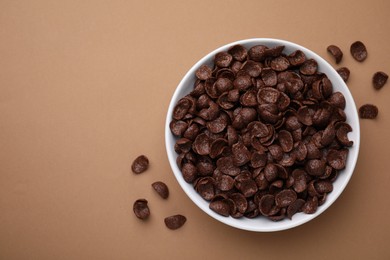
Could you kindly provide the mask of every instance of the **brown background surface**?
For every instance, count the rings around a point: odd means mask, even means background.
[[[390,1],[120,1],[12,1],[0,0],[0,259],[271,259],[390,259],[390,213],[389,134],[390,122],[389,83],[380,92],[372,89],[371,76],[380,69],[390,74]],[[210,51],[229,42],[253,37],[270,37],[290,40],[313,50],[335,65],[325,48],[330,44],[336,44],[345,52],[341,66],[348,66],[352,71],[349,86],[358,106],[367,103],[376,103],[381,111],[377,120],[361,120],[361,150],[355,173],[343,194],[325,213],[305,225],[286,231],[271,233],[253,233],[228,227],[207,216],[186,197],[172,174],[165,151],[164,136],[164,122],[170,98],[182,77],[195,62]],[[152,214],[146,223],[136,219],[132,211],[132,202],[141,197],[148,198]],[[151,159],[150,170],[137,177],[130,172],[130,163],[138,154],[145,154]],[[370,54],[364,63],[355,62],[349,53],[349,45],[356,40],[364,41]],[[189,219],[184,227],[176,231],[167,230],[163,222],[164,217],[177,213],[185,214]],[[151,189],[151,183],[158,180],[166,181],[172,194],[166,202]]]

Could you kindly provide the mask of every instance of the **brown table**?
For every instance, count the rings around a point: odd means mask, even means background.
[[[197,1],[0,1],[0,259],[318,259],[390,259],[390,209],[388,205],[390,177],[389,171],[390,83],[378,92],[373,89],[371,79],[374,72],[382,70],[390,74],[390,22],[389,18],[390,2],[386,1]],[[209,217],[193,204],[180,188],[171,171],[165,151],[164,136],[165,117],[170,98],[179,82],[189,68],[208,52],[229,42],[253,37],[270,37],[290,40],[315,51],[336,67],[346,66],[352,71],[348,84],[358,106],[368,102],[376,104],[380,111],[377,120],[361,120],[361,150],[355,173],[343,194],[327,211],[311,222],[287,231],[271,233],[253,233],[226,226]],[[141,196],[148,199],[152,214],[147,222],[139,221],[132,212],[132,203]],[[349,52],[350,43],[357,40],[364,41],[369,51],[368,59],[361,64],[353,60]],[[145,154],[151,159],[150,169],[142,175],[134,175],[129,170],[132,160],[140,154]],[[187,224],[177,231],[168,230],[163,223],[164,216],[180,213],[188,217]],[[151,183],[158,180],[166,182],[172,192],[166,202],[152,190]],[[343,62],[336,66],[325,48],[330,44],[337,44],[344,52]]]

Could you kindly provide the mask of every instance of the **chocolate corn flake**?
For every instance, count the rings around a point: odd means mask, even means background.
[[[183,165],[182,169],[181,169],[184,180],[189,183],[192,183],[195,179],[197,175],[197,170],[195,166],[191,163],[187,163]]]
[[[329,97],[328,101],[331,105],[339,108],[343,110],[344,108],[345,110],[346,103],[344,95],[340,92],[335,92]]]
[[[293,138],[290,132],[289,132],[285,130],[280,130],[278,134],[278,139],[283,151],[286,153],[291,151],[293,148]]]
[[[176,215],[170,216],[165,218],[164,221],[165,224],[167,228],[172,229],[170,230],[175,230],[180,228],[184,225],[187,220],[185,216],[178,214]]]
[[[184,117],[187,113],[191,105],[191,101],[186,98],[182,98],[177,104],[174,109],[173,112],[173,118],[177,120],[183,119]]]
[[[221,215],[227,217],[230,215],[230,207],[229,203],[225,200],[220,200],[216,201],[212,201],[209,206],[212,210]]]
[[[308,59],[310,60],[306,60],[300,67],[300,72],[304,75],[312,75],[316,73],[318,68],[318,66],[317,62],[313,59]]]
[[[297,199],[297,195],[293,190],[289,189],[287,189],[280,191],[275,197],[275,202],[278,207],[283,208],[287,207]]]
[[[245,61],[246,57],[247,59],[248,52],[246,48],[241,45],[234,45],[236,46],[232,46],[228,51],[228,53],[232,55],[233,59],[241,62]]]
[[[268,86],[273,86],[277,85],[277,75],[275,71],[270,68],[264,68],[261,73],[261,78],[265,85]]]
[[[212,71],[210,67],[206,65],[202,65],[196,72],[196,77],[201,80],[206,80],[210,78],[212,74]]]
[[[133,207],[134,214],[135,214],[137,218],[144,220],[148,218],[150,214],[150,211],[148,205],[148,201],[145,199],[139,199],[134,202]]]
[[[219,190],[224,191],[228,191],[232,189],[233,189],[234,185],[234,181],[233,177],[232,177],[228,175],[221,175],[220,177],[216,178],[216,186]]]
[[[327,47],[327,51],[334,57],[336,64],[340,63],[342,59],[343,55],[343,53],[339,47],[335,45],[330,45]]]
[[[374,88],[379,90],[380,89],[385,85],[388,79],[388,75],[384,72],[378,71],[380,72],[376,72],[373,76],[373,78],[372,80]]]
[[[251,47],[248,51],[249,58],[254,61],[264,61],[264,60],[266,57],[266,50],[268,49],[267,46],[261,45],[258,45]]]
[[[144,155],[139,155],[133,162],[131,168],[133,172],[133,173],[138,174],[142,173],[147,170],[149,165],[149,161],[147,157]]]
[[[339,68],[336,70],[337,72],[343,80],[345,82],[347,82],[349,78],[350,74],[350,70],[346,67],[342,67],[340,68]]]
[[[169,191],[168,187],[164,182],[158,181],[153,183],[152,182],[152,186],[155,191],[164,199],[167,199],[169,196]]]
[[[304,53],[302,51],[298,50],[288,55],[288,57],[289,63],[293,66],[298,66],[302,64],[306,61],[306,57]]]
[[[353,141],[349,140],[348,135],[348,133],[352,131],[352,127],[348,124],[344,122],[341,122],[336,125],[336,133],[337,141],[341,143],[343,145],[347,147],[349,147],[353,145]]]
[[[233,59],[232,55],[226,52],[220,52],[215,55],[215,65],[219,66],[217,67],[222,67],[224,68],[229,66]]]
[[[242,66],[241,70],[247,75],[248,75],[254,78],[259,76],[262,70],[262,66],[261,63],[250,60],[247,60]]]
[[[371,104],[364,104],[366,105],[362,105],[359,109],[359,114],[360,118],[365,119],[374,119],[377,117],[378,113],[378,109],[375,105]]]
[[[329,151],[326,158],[329,165],[336,170],[341,170],[345,168],[346,167],[346,163],[348,152],[348,150],[347,149],[335,150],[333,149]]]
[[[350,49],[350,50],[352,56],[356,61],[360,62],[364,61],[367,57],[368,53],[365,45],[360,41],[355,41],[357,42],[352,43]]]
[[[286,70],[290,66],[290,62],[289,61],[286,57],[280,56],[278,56],[272,60],[270,64],[271,68],[275,71],[282,71]]]
[[[314,214],[316,211],[318,207],[318,199],[315,195],[315,197],[309,197],[309,198],[301,208],[304,213],[309,214]]]
[[[288,206],[287,211],[287,217],[290,219],[292,219],[292,216],[296,213],[300,211],[301,211],[302,206],[305,204],[305,200],[301,199],[297,199]]]
[[[316,190],[319,194],[329,193],[333,191],[333,185],[331,181],[327,180],[319,180],[314,183],[314,186]]]

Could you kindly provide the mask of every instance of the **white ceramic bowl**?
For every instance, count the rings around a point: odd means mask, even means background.
[[[266,38],[254,38],[230,43],[211,52],[198,61],[187,73],[181,81],[173,95],[168,109],[165,128],[165,136],[166,148],[170,164],[174,174],[181,187],[189,197],[196,205],[213,218],[221,222],[234,227],[245,230],[261,232],[268,232],[289,229],[303,224],[313,219],[318,216],[334,203],[343,191],[352,176],[358,156],[360,141],[360,129],[358,115],[355,103],[349,89],[341,78],[331,65],[318,55],[310,50],[294,43],[283,40]],[[274,222],[264,217],[258,217],[253,219],[243,218],[238,219],[222,216],[209,209],[209,203],[205,200],[196,192],[191,184],[189,184],[183,179],[182,174],[176,163],[177,154],[174,150],[174,146],[176,138],[172,135],[169,125],[174,107],[178,100],[190,92],[193,88],[195,77],[195,72],[202,64],[212,65],[215,54],[221,51],[226,51],[230,47],[237,44],[241,44],[247,48],[261,44],[270,47],[281,45],[285,46],[284,53],[291,53],[298,49],[304,52],[307,58],[314,58],[317,62],[319,71],[325,73],[332,82],[334,91],[339,91],[343,93],[346,101],[346,105],[345,112],[347,116],[347,122],[352,126],[353,130],[348,136],[350,140],[353,140],[354,144],[350,149],[345,170],[341,171],[337,179],[333,184],[333,191],[328,194],[326,201],[322,206],[318,207],[317,211],[313,214],[296,213],[291,220],[287,218],[281,221]]]

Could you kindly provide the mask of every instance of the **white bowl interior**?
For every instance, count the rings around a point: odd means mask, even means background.
[[[170,165],[177,180],[184,191],[196,205],[213,218],[226,224],[237,228],[251,231],[264,232],[283,230],[298,226],[315,218],[327,209],[340,195],[349,181],[353,173],[357,161],[360,142],[360,130],[358,114],[354,100],[347,86],[331,65],[318,55],[308,49],[294,43],[283,40],[264,38],[254,38],[230,43],[215,50],[205,56],[190,69],[181,81],[173,95],[168,110],[165,128],[165,136],[166,148]],[[169,124],[172,118],[173,109],[178,100],[190,92],[193,88],[195,80],[195,72],[201,65],[205,64],[212,65],[215,54],[221,51],[225,51],[230,47],[237,44],[241,44],[247,48],[261,44],[271,47],[281,45],[285,46],[284,53],[288,54],[298,49],[304,52],[307,57],[315,59],[318,63],[318,67],[319,71],[325,73],[331,81],[333,85],[334,92],[339,91],[344,95],[346,102],[345,112],[347,116],[347,122],[352,126],[353,130],[348,136],[350,140],[353,140],[354,144],[350,149],[347,161],[346,168],[340,172],[337,180],[333,183],[334,187],[333,191],[328,194],[326,201],[314,214],[310,214],[298,213],[293,216],[292,220],[286,219],[276,222],[271,221],[263,217],[258,217],[253,219],[245,218],[236,219],[231,217],[224,217],[209,209],[209,203],[200,196],[194,189],[192,185],[184,181],[182,174],[176,163],[177,154],[174,150],[174,146],[176,139],[170,131]]]

